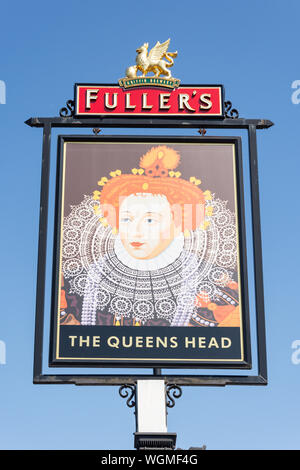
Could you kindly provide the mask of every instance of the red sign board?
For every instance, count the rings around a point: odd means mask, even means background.
[[[75,84],[75,115],[79,117],[98,116],[133,116],[180,117],[185,116],[222,118],[224,117],[223,104],[223,85],[183,85],[173,89],[162,87],[156,83],[152,85],[148,83],[144,87],[141,83],[137,86],[133,83],[131,88],[123,88],[117,85]]]

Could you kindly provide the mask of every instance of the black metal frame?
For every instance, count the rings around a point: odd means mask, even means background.
[[[226,119],[222,120],[191,119],[187,118],[174,120],[166,118],[140,118],[136,119],[114,118],[76,119],[72,117],[32,118],[25,122],[31,127],[43,127],[43,137],[39,228],[36,309],[33,379],[34,384],[63,384],[116,386],[129,385],[135,385],[137,380],[154,379],[165,380],[169,385],[184,386],[214,386],[237,385],[267,385],[266,347],[262,260],[261,229],[260,220],[256,130],[269,128],[273,125],[272,121],[259,119],[242,119],[227,115]],[[257,375],[182,375],[162,374],[161,369],[155,368],[152,374],[119,374],[113,375],[105,374],[77,375],[67,374],[55,375],[43,373],[43,358],[44,306],[45,296],[46,262],[49,188],[51,133],[52,128],[102,128],[100,127],[137,128],[172,128],[191,129],[195,128],[232,129],[246,129],[248,133],[252,218],[253,251],[255,291],[257,346]],[[72,115],[72,101],[68,101],[67,106]],[[231,110],[231,103],[229,104],[227,110]]]

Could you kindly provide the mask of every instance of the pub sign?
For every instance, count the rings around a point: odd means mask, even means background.
[[[58,142],[57,184],[50,357],[50,366],[115,367],[220,368],[251,368],[244,211],[242,147],[240,137],[97,135],[60,135]],[[178,52],[168,53],[169,41],[155,45],[148,54],[148,43],[137,49],[136,65],[128,67],[126,74],[117,85],[93,84],[74,84],[74,119],[99,118],[99,128],[103,118],[120,119],[134,119],[157,117],[170,121],[178,119],[224,119],[224,93],[222,85],[181,85],[180,80],[171,76],[170,69]]]

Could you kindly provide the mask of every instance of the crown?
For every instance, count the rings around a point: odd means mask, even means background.
[[[148,176],[157,177],[163,177],[169,175],[169,170],[171,170],[173,177],[175,174],[174,169],[177,167],[180,161],[180,157],[178,153],[173,149],[166,146],[158,146],[150,149],[145,155],[141,157],[140,162],[140,167],[145,170],[145,174]],[[180,172],[176,172],[179,177],[181,174]]]

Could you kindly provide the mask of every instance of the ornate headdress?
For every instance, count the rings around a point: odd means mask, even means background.
[[[111,178],[103,177],[98,181],[98,186],[102,187],[102,190],[95,190],[93,194],[93,199],[100,202],[94,208],[96,214],[101,212],[102,216],[100,220],[103,225],[110,225],[117,228],[118,222],[117,220],[112,221],[105,207],[111,206],[118,210],[120,203],[120,199],[133,194],[148,193],[158,195],[165,195],[172,207],[176,207],[180,209],[180,221],[185,230],[194,230],[199,227],[206,228],[209,223],[204,216],[212,216],[212,209],[205,202],[211,200],[211,195],[210,191],[202,191],[199,187],[201,180],[192,175],[188,181],[182,178],[180,171],[175,171],[180,161],[180,156],[177,151],[164,145],[160,145],[152,148],[145,154],[141,157],[139,168],[133,168],[130,174],[124,174],[118,169],[109,173]]]

